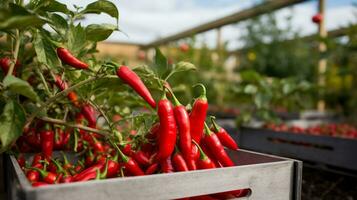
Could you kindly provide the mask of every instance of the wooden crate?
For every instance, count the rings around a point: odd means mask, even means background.
[[[229,191],[239,189],[250,188],[252,191],[248,197],[239,198],[241,199],[260,200],[264,199],[285,200],[289,199],[294,200],[300,200],[302,169],[302,164],[300,161],[257,153],[244,150],[228,152],[237,165],[232,167],[165,174],[159,174],[147,176],[118,178],[103,180],[54,185],[37,188],[32,187],[21,170],[14,156],[7,156],[7,163],[9,171],[7,174],[8,194],[9,199],[16,200],[61,200],[65,199],[78,200],[92,200],[103,199],[107,200],[130,199],[174,199],[207,194]]]

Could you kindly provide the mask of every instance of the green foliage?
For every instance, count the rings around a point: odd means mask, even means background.
[[[246,123],[253,117],[257,117],[265,121],[276,121],[278,119],[274,111],[280,109],[287,109],[287,111],[294,111],[311,106],[313,99],[311,99],[311,95],[314,91],[314,87],[308,82],[299,80],[295,78],[284,78],[284,79],[268,77],[260,74],[252,70],[241,71],[241,83],[232,88],[232,92],[240,99],[241,109],[241,114],[238,119],[239,123]]]
[[[0,1],[0,36],[6,36],[7,40],[1,45],[0,56],[6,56],[13,60],[16,58],[21,63],[14,66],[14,75],[8,75],[1,73],[2,81],[0,85],[0,102],[7,102],[0,105],[1,117],[0,152],[6,150],[22,133],[26,121],[30,120],[31,115],[38,117],[44,116],[59,117],[64,117],[63,110],[67,109],[73,112],[69,117],[74,116],[78,109],[73,107],[66,98],[60,97],[54,103],[43,109],[48,100],[60,91],[54,86],[53,74],[60,74],[70,86],[94,76],[98,76],[112,72],[112,68],[104,63],[97,61],[94,57],[96,42],[107,39],[113,32],[118,30],[118,24],[90,24],[84,27],[80,22],[89,14],[99,14],[104,13],[114,18],[118,23],[119,14],[118,10],[112,2],[103,0],[95,1],[84,8],[77,7],[71,11],[66,5],[54,0],[30,0],[26,5],[20,1],[16,3],[5,1]],[[122,83],[117,79],[95,81],[76,90],[80,100],[85,102],[91,99],[100,104],[108,101],[108,96],[111,103],[122,103],[124,99],[113,94],[108,94],[108,90],[123,92]],[[66,47],[76,56],[90,64],[92,71],[86,72],[75,70],[67,66],[61,65],[55,49],[59,47]],[[133,96],[132,92],[126,96]],[[113,111],[113,109],[108,109],[104,111]],[[19,46],[19,51],[14,47]],[[108,108],[114,108],[111,104]]]
[[[292,28],[291,16],[284,19],[287,26],[282,29],[277,23],[277,18],[274,13],[266,15],[249,20],[245,28],[248,31],[241,38],[244,43],[244,47],[245,51],[240,55],[241,64],[238,70],[253,69],[262,74],[273,77],[285,78],[288,77],[296,77],[300,79],[310,80],[310,81],[314,80],[316,66],[318,55],[311,42],[306,42],[300,39],[299,31]]]
[[[145,134],[157,118],[154,110],[147,109],[143,113],[143,107],[148,107],[147,103],[115,75],[115,71],[120,65],[109,60],[105,61],[97,60],[95,56],[97,42],[107,39],[114,31],[118,31],[118,24],[93,24],[83,25],[82,21],[87,15],[100,14],[107,14],[118,22],[119,14],[118,10],[112,2],[104,0],[95,1],[83,8],[74,5],[75,10],[70,10],[66,5],[53,0],[30,0],[26,6],[20,2],[15,4],[4,1],[0,1],[0,36],[6,36],[5,42],[1,43],[0,58],[9,57],[13,75],[1,73],[0,96],[0,127],[2,131],[0,135],[0,152],[7,151],[16,140],[22,134],[25,124],[31,128],[35,128],[34,118],[48,117],[58,119],[63,119],[70,123],[74,121],[76,116],[81,109],[66,97],[69,91],[63,92],[58,88],[57,75],[68,84],[64,88],[75,87],[74,91],[77,96],[79,104],[91,104],[103,113],[104,118],[109,120],[100,129],[110,132],[114,132],[113,125],[109,118],[119,114],[124,120],[119,122],[125,124],[124,135],[129,136],[131,130],[138,130],[138,140],[143,140]],[[181,62],[177,64],[169,63],[167,58],[157,48],[154,62],[147,65],[137,67],[133,69],[139,75],[150,90],[154,92],[157,99],[162,95],[164,82],[179,73],[196,69],[193,64],[186,62]],[[59,46],[68,49],[73,55],[89,65],[89,70],[79,70],[72,67],[59,60],[57,53]],[[21,61],[15,65],[14,59]]]
[[[3,83],[4,87],[9,91],[14,93],[16,94],[20,94],[27,97],[32,100],[35,101],[36,101],[39,99],[36,93],[33,89],[31,85],[27,82],[21,79],[15,77],[11,75],[4,77]]]
[[[25,116],[24,112],[22,108],[17,102],[13,101],[8,101],[5,106],[0,117],[0,127],[1,131],[0,136],[0,153],[1,153],[9,147],[22,133],[24,124],[25,124]]]

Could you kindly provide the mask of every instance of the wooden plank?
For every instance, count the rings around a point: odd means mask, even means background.
[[[335,38],[347,35],[349,28],[347,27],[342,27],[344,28],[340,28],[332,30],[327,32],[328,37],[331,38]],[[315,38],[319,37],[315,34],[311,34],[311,35],[304,36],[298,39],[308,41],[312,41],[317,39]],[[234,50],[229,52],[229,54],[240,54],[245,52],[251,48],[249,47],[245,47],[240,49]],[[295,40],[297,39],[295,39],[291,39],[287,40],[281,42],[287,43]]]
[[[170,42],[185,38],[204,32],[221,27],[227,25],[248,19],[254,17],[283,8],[289,6],[306,1],[307,0],[276,0],[272,1],[266,1],[266,2],[245,10],[237,12],[228,16],[209,22],[173,35],[157,40],[146,45],[142,48],[149,48],[162,45]]]

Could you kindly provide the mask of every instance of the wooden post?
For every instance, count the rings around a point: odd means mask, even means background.
[[[326,85],[326,80],[325,76],[327,65],[327,60],[324,55],[327,49],[326,44],[322,40],[319,44],[319,51],[320,57],[318,63],[318,86],[324,88]],[[318,11],[322,17],[322,21],[319,23],[318,30],[320,38],[326,38],[327,36],[327,32],[325,28],[325,20],[326,22],[325,13],[325,0],[319,0]],[[320,96],[318,102],[317,107],[318,111],[324,111],[325,109],[325,102],[322,96]]]
[[[221,28],[217,28],[217,36],[216,47],[217,51],[220,51],[222,46],[222,39],[221,32]]]

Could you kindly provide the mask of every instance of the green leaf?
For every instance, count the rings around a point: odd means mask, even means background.
[[[27,102],[23,104],[24,108],[24,110],[25,110],[27,114],[31,114],[37,112],[39,109],[39,105],[38,107],[35,103],[31,102]],[[47,116],[47,112],[46,109],[43,109],[35,116],[39,117],[43,117]]]
[[[257,93],[254,97],[254,102],[258,109],[265,108],[268,106],[271,99],[269,95],[262,93]]]
[[[78,26],[71,26],[68,35],[68,48],[71,52],[73,54],[76,56],[78,56],[81,51],[82,50],[83,50],[87,43],[86,42],[86,34],[84,29],[81,25],[81,24],[76,25]]]
[[[56,12],[68,13],[69,10],[68,10],[66,5],[59,2],[55,0],[31,0],[29,4],[27,6],[29,9],[39,11]]]
[[[3,81],[4,86],[13,92],[25,96],[34,101],[36,101],[39,99],[37,95],[29,83],[23,80],[11,75],[8,76],[7,75]]]
[[[244,93],[247,94],[255,94],[258,90],[258,89],[255,85],[249,84],[245,86],[244,89]]]
[[[15,29],[25,29],[29,27],[39,27],[46,23],[46,20],[45,20],[38,16],[32,13],[31,13],[23,7],[19,6],[15,4],[10,4],[8,9],[4,8],[0,9],[0,30]]]
[[[155,48],[156,53],[154,59],[155,65],[155,69],[159,77],[162,77],[170,71],[168,66],[168,62],[167,59],[158,48]]]
[[[48,65],[50,67],[54,67],[59,65],[59,62],[55,48],[53,44],[43,32],[39,32],[39,30],[35,36],[34,43],[33,41],[35,51],[36,51],[38,61],[41,63]]]
[[[49,24],[55,31],[61,35],[65,35],[67,30],[68,30],[68,25],[66,19],[65,19],[61,16],[57,14],[53,13],[49,13],[48,15],[48,19],[50,23]]]
[[[111,16],[117,19],[117,21],[119,17],[119,13],[117,8],[114,3],[111,2],[106,0],[100,0],[87,5],[87,7],[81,12],[84,13],[96,13],[94,14],[106,13]]]
[[[23,110],[21,106],[14,101],[9,101],[5,106],[3,112],[0,117],[0,143],[1,141],[0,148],[0,153],[4,152],[8,148],[9,148],[12,143],[15,142],[18,137],[22,135],[24,124],[25,126],[25,115]]]
[[[174,69],[176,73],[177,72],[180,72],[192,70],[197,70],[197,68],[191,63],[182,61],[176,64]]]
[[[49,0],[47,4],[43,7],[42,6],[41,10],[51,12],[57,12],[68,13],[69,10],[68,9],[66,5],[54,0]]]
[[[95,41],[102,41],[106,39],[111,35],[113,31],[117,30],[117,28],[115,25],[109,24],[90,24],[92,25],[87,26],[85,32],[86,30],[86,35],[88,40]]]
[[[257,82],[263,78],[255,71],[253,70],[244,70],[246,71],[242,71],[240,75],[243,81],[252,82]]]

